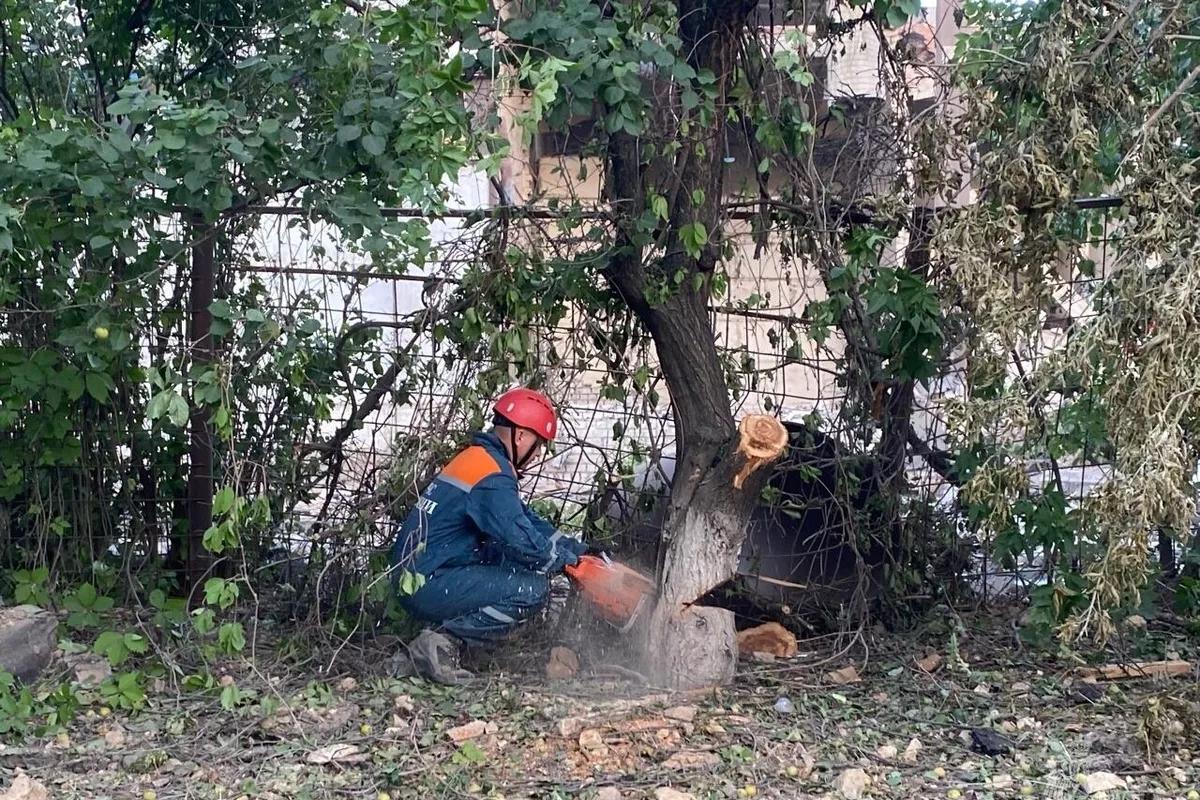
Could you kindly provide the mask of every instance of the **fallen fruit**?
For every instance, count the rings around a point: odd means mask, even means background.
[[[1034,795],[1034,787],[1029,784],[1023,784],[1020,790],[1020,794],[1027,797]]]
[[[794,765],[787,766],[786,773],[787,775],[794,778],[798,776],[800,771],[798,767]]]
[[[933,769],[932,772],[933,777],[939,779],[944,778],[946,774],[946,770],[940,766]]]
[[[373,729],[369,723],[364,723],[360,725],[359,731],[363,735],[370,735]]]
[[[947,793],[947,797],[951,800],[959,800],[962,796],[962,792],[957,789],[950,789]]]
[[[747,784],[743,789],[746,797],[752,797],[756,796],[757,792],[757,786],[754,784]]]
[[[112,713],[110,707],[101,707],[98,712],[101,717],[107,717]]]
[[[1200,791],[1194,790],[1190,790],[1187,795],[1187,800],[1200,800]]]
[[[376,800],[392,800],[391,795],[384,791],[379,791],[376,797]]]
[[[109,332],[108,328],[102,326],[98,326],[93,329],[93,334],[96,339],[100,341],[108,340]]]
[[[143,792],[142,796],[143,800],[156,800],[157,796],[156,792],[152,789],[148,789]]]

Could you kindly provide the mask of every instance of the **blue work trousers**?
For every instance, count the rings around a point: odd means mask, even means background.
[[[463,566],[447,566],[435,570],[417,592],[401,600],[401,605],[419,619],[439,624],[442,629],[470,644],[485,644],[504,637],[538,612],[546,602],[549,590],[548,577],[533,571],[511,564],[474,564]]]

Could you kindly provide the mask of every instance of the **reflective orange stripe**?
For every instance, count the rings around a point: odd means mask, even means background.
[[[438,477],[466,491],[470,491],[478,482],[491,475],[501,472],[501,468],[491,454],[483,446],[470,446],[453,458],[444,468]]]

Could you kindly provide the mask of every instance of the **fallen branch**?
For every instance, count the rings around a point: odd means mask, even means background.
[[[1165,660],[1148,662],[1135,662],[1128,664],[1111,664],[1093,668],[1080,669],[1077,674],[1084,680],[1119,680],[1123,679],[1177,677],[1190,675],[1196,670],[1192,662],[1180,660]]]

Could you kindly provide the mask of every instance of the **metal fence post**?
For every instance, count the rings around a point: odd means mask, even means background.
[[[189,467],[187,485],[188,531],[186,554],[186,582],[189,589],[194,588],[204,576],[211,562],[203,546],[203,536],[212,523],[213,479],[213,443],[208,411],[192,398],[189,423]],[[211,335],[211,313],[209,309],[213,299],[215,279],[214,260],[216,228],[196,214],[191,221],[191,282],[189,300],[189,332],[190,373],[212,362],[215,352]]]

